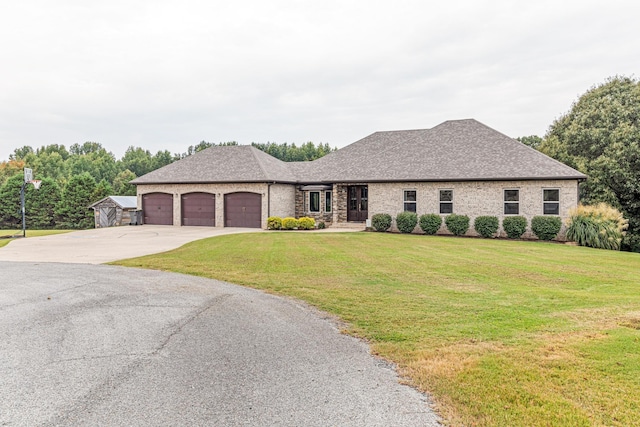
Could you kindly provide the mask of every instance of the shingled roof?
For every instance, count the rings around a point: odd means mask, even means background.
[[[298,180],[286,163],[267,154],[251,146],[215,146],[206,149],[137,178],[130,182],[134,184],[183,183],[220,183],[251,182],[268,182],[294,183]]]
[[[431,129],[377,132],[316,161],[285,163],[250,146],[212,147],[133,180],[134,184],[166,183],[243,182],[266,182],[299,183],[448,181],[567,179],[586,179],[585,175],[473,119],[447,121]]]

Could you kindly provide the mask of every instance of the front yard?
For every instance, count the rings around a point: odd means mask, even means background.
[[[637,425],[640,414],[640,255],[545,243],[373,233],[272,233],[221,236],[195,242],[168,253],[122,261],[117,264],[180,272],[219,279],[305,300],[347,322],[346,332],[369,340],[373,352],[396,363],[405,380],[435,397],[436,408],[448,424],[459,426],[542,426]]]

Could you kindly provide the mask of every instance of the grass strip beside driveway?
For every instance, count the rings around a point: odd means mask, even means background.
[[[13,239],[5,236],[22,236],[22,230],[0,230],[0,247],[8,245]],[[26,230],[26,237],[34,237],[65,233],[72,231],[70,230]]]
[[[406,380],[435,397],[438,412],[453,426],[543,426],[634,425],[638,420],[640,408],[640,255],[545,243],[377,233],[272,233],[223,236],[194,242],[167,253],[123,261],[117,264],[179,272],[219,279],[302,299],[347,321],[349,333],[369,340],[373,352],[398,364],[399,370]]]

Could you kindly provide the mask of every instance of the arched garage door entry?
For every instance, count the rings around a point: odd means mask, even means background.
[[[181,195],[181,208],[182,226],[215,226],[215,194],[197,192],[199,193],[189,193]]]
[[[225,214],[225,227],[240,227],[261,228],[261,212],[262,198],[261,194],[245,192],[231,193],[225,194],[224,198]]]
[[[161,225],[173,225],[173,195],[165,193],[151,193],[142,195],[142,206],[144,218],[144,224]]]

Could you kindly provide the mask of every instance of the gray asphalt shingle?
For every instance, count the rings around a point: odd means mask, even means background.
[[[377,132],[313,162],[301,162],[285,163],[249,146],[225,147],[213,147],[157,170],[134,180],[133,184],[156,183],[216,182],[264,182],[307,183],[413,181],[529,180],[534,179],[585,179],[585,175],[473,119],[445,121],[432,129]]]

